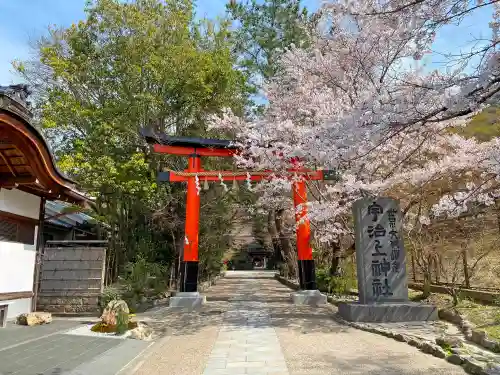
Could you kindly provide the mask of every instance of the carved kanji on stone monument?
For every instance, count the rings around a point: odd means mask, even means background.
[[[361,303],[408,301],[408,290],[406,277],[405,256],[401,232],[401,215],[398,202],[390,198],[360,199],[353,205],[356,233],[356,247],[358,278],[358,286]]]

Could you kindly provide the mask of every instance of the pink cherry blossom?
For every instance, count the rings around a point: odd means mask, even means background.
[[[364,196],[388,195],[400,199],[408,229],[416,224],[427,226],[431,218],[460,215],[475,204],[491,205],[498,193],[500,158],[498,138],[484,144],[455,134],[449,129],[466,125],[470,118],[482,110],[500,90],[500,56],[496,49],[500,10],[497,2],[442,0],[411,1],[407,0],[346,0],[342,1],[325,1],[320,11],[323,22],[313,35],[313,46],[307,49],[292,47],[283,53],[279,61],[281,73],[263,86],[269,105],[262,116],[252,119],[237,118],[228,110],[209,121],[213,129],[229,130],[237,135],[237,145],[246,151],[234,158],[241,169],[256,170],[271,169],[277,171],[291,168],[290,159],[299,157],[305,168],[339,169],[342,178],[333,184],[309,182],[310,198],[307,212],[319,241],[330,241],[352,232],[349,219],[352,202]],[[432,49],[433,42],[443,26],[458,23],[480,6],[493,6],[494,10],[490,25],[492,32],[491,41],[468,51],[449,70],[428,72],[415,68],[413,61]],[[263,207],[293,207],[290,200],[291,180],[276,178],[258,184],[259,204]],[[470,67],[471,56],[480,56],[479,65]]]

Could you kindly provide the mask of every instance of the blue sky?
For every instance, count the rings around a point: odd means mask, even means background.
[[[30,57],[30,43],[43,35],[49,25],[67,26],[79,20],[84,18],[84,8],[85,0],[0,0],[0,85],[4,85],[19,82],[19,78],[12,72],[11,61],[15,59],[23,60]],[[489,37],[488,21],[492,10],[484,9],[477,12],[458,28],[450,27],[444,30],[436,41],[434,49],[443,52],[456,52],[461,49],[466,49],[476,38]],[[197,11],[199,16],[211,18],[224,14],[224,7],[228,0],[198,0],[198,6]],[[303,4],[313,11],[321,0],[305,0]],[[438,56],[427,57],[424,61],[435,67]]]

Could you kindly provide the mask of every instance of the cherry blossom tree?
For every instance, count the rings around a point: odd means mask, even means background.
[[[279,74],[268,81],[264,89],[269,104],[263,115],[252,119],[237,118],[228,111],[211,121],[212,127],[236,132],[239,145],[246,151],[235,158],[242,168],[283,170],[292,168],[291,159],[300,160],[302,167],[336,169],[341,173],[341,180],[332,185],[310,183],[310,190],[315,199],[310,202],[309,217],[316,228],[316,237],[324,241],[333,241],[351,232],[350,215],[351,203],[362,196],[385,194],[402,200],[408,230],[415,225],[424,225],[440,215],[459,215],[468,209],[472,203],[491,204],[497,195],[499,172],[498,138],[485,143],[461,137],[451,130],[466,125],[468,120],[484,108],[500,92],[499,55],[496,49],[499,12],[499,1],[425,0],[348,0],[342,1],[326,1],[320,11],[322,20],[309,49],[293,47],[281,55]],[[432,42],[444,26],[459,23],[478,9],[488,6],[493,9],[491,21],[491,38],[478,44],[461,56],[448,56],[447,69],[430,71],[415,67],[414,61],[419,60],[432,49]],[[291,182],[277,178],[260,186],[262,204],[273,204],[291,189]]]

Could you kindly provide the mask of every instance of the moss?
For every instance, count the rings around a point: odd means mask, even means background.
[[[500,311],[500,306],[490,306],[473,303],[468,302],[468,303],[458,306],[459,312],[467,318],[472,323],[477,327],[474,329],[485,331],[491,339],[500,340],[500,321],[499,317]]]
[[[117,332],[117,326],[115,325],[108,325],[102,322],[100,322],[91,327],[91,331],[93,332],[106,333],[113,333]],[[127,330],[130,330],[135,328],[139,325],[135,322],[132,321],[128,323],[128,327]]]
[[[450,355],[453,354],[451,349],[452,349],[451,345],[450,344],[445,342],[446,343],[442,343],[439,345],[446,353],[448,357]]]
[[[497,325],[493,325],[484,327],[477,327],[481,330],[486,332],[489,338],[490,337],[492,339],[500,340],[500,324],[495,324]],[[497,346],[496,351],[499,352],[500,352],[500,347]]]

